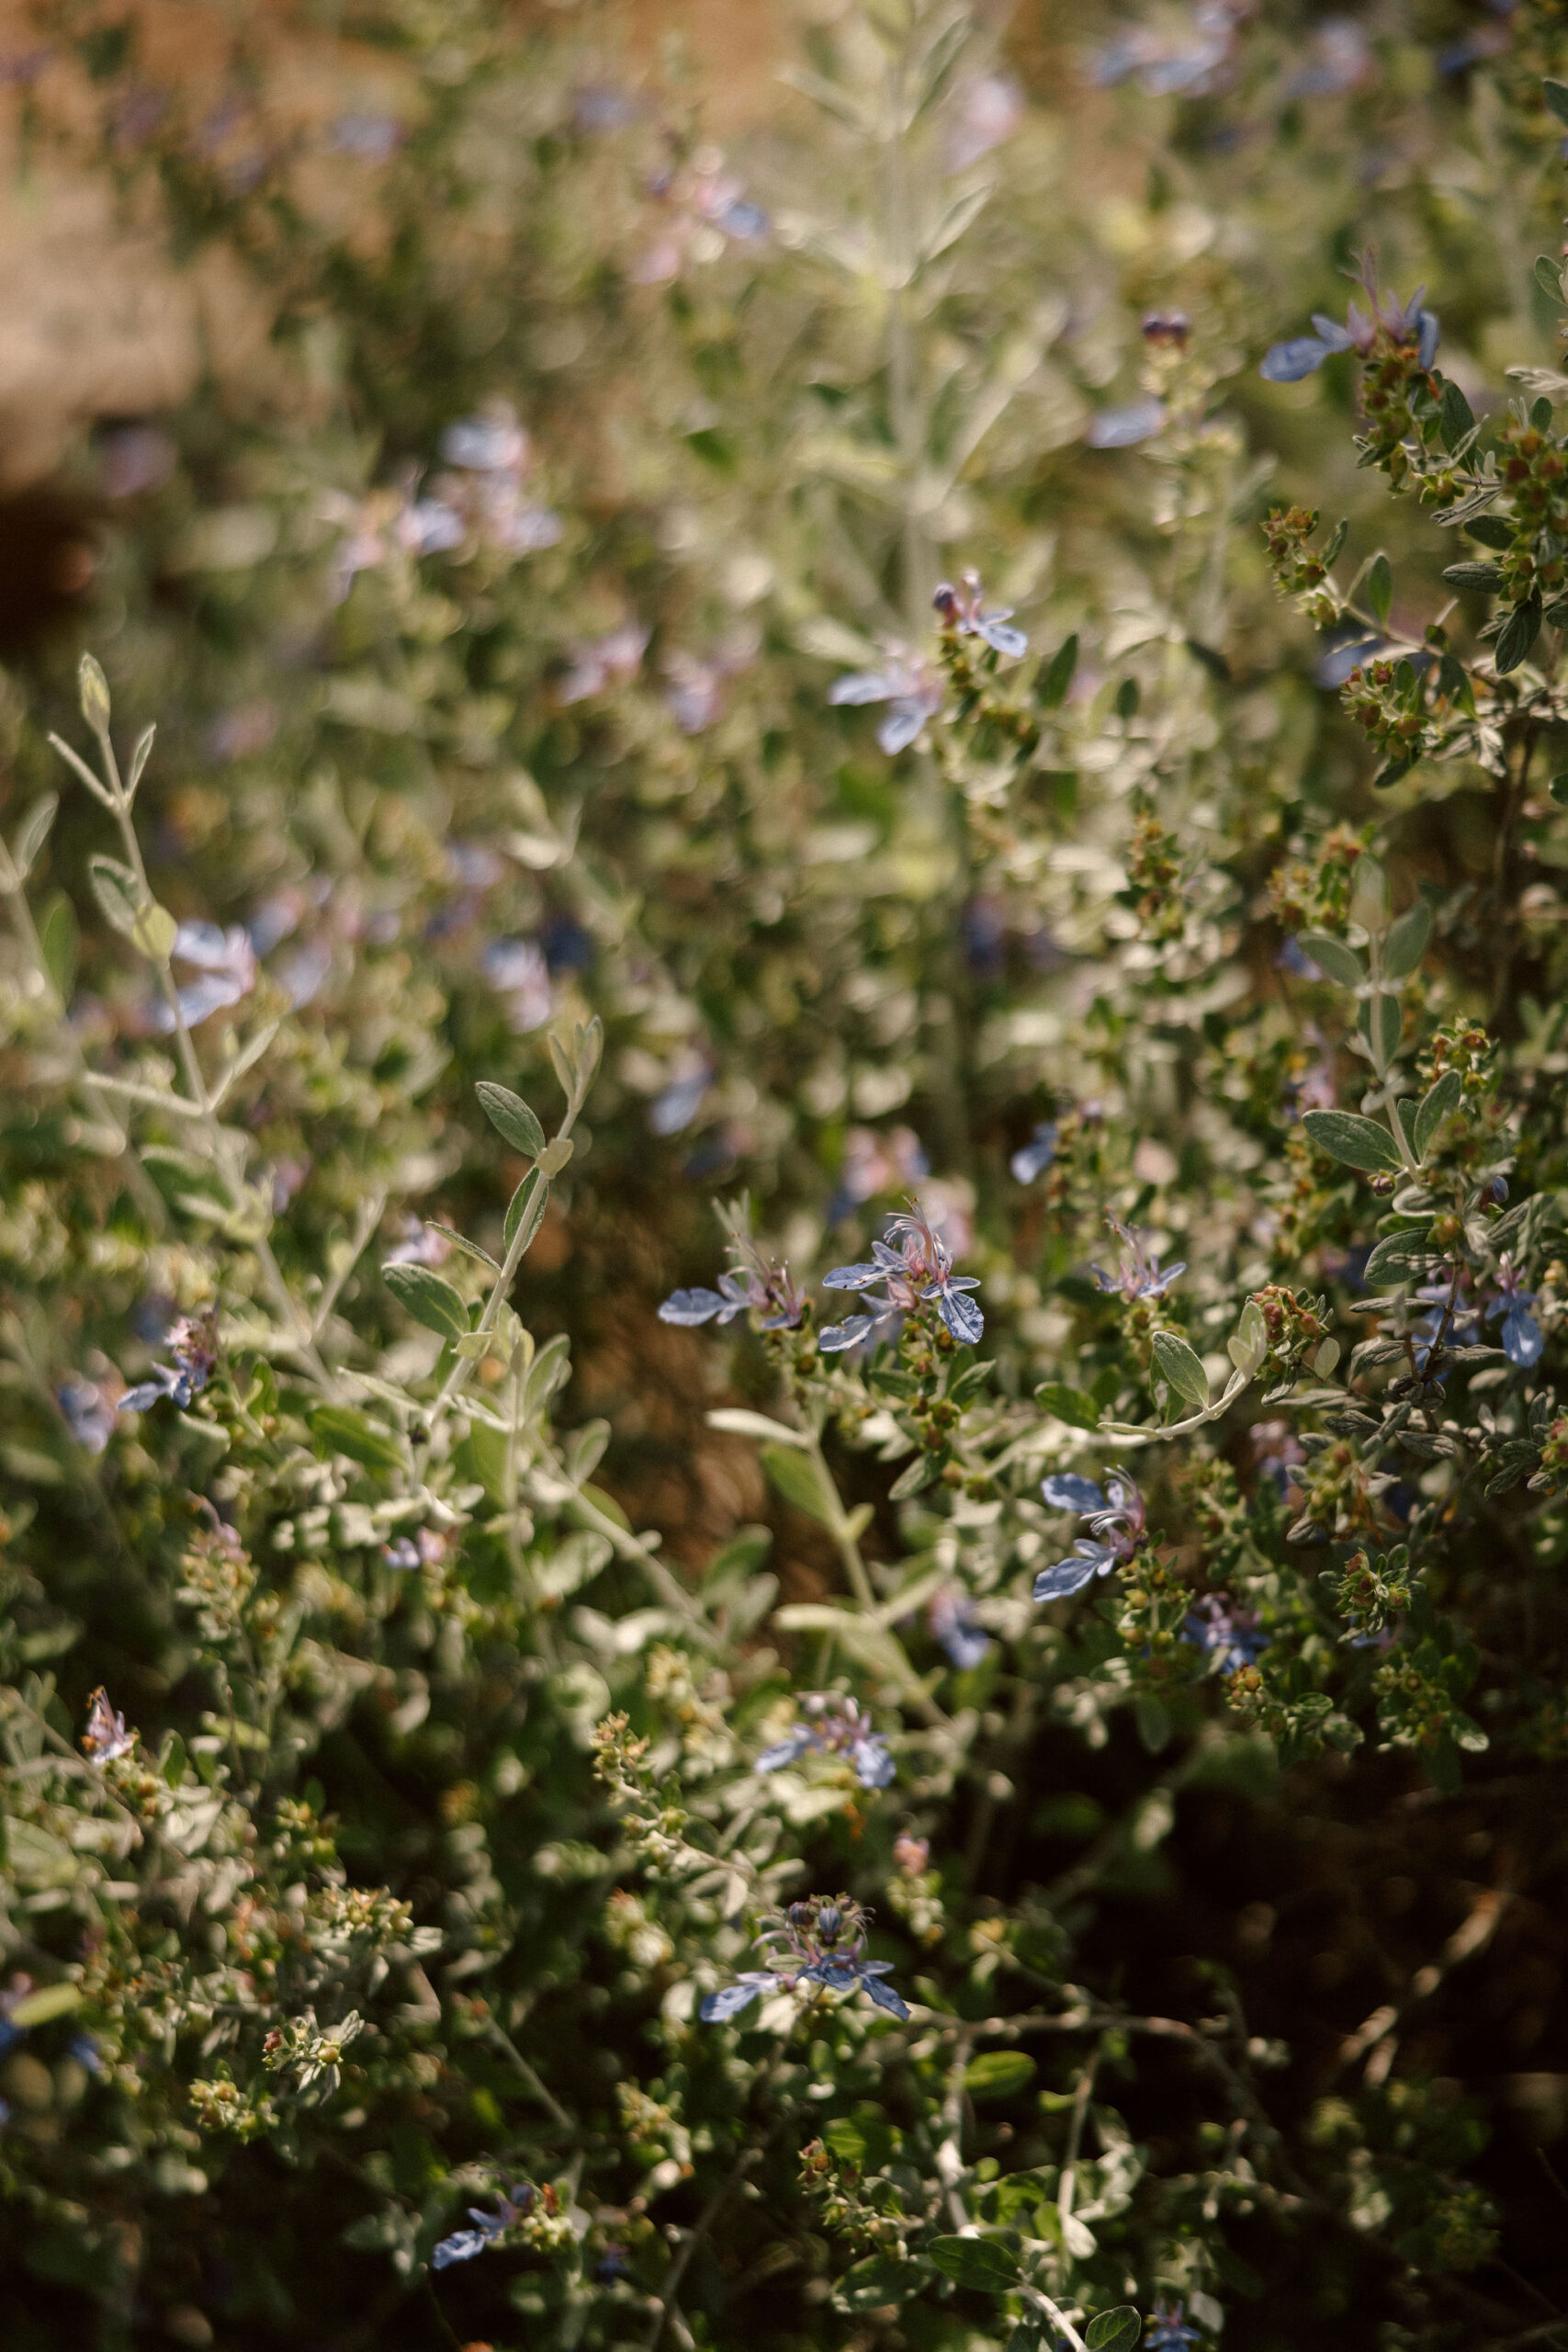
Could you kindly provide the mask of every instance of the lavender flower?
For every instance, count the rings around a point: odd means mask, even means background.
[[[174,1365],[154,1364],[148,1378],[126,1391],[120,1400],[120,1410],[141,1412],[166,1396],[182,1410],[188,1407],[194,1395],[205,1387],[216,1364],[215,1316],[180,1317],[168,1335]]]
[[[889,1221],[886,1238],[873,1243],[873,1261],[833,1269],[822,1277],[826,1287],[863,1292],[877,1282],[885,1285],[885,1296],[870,1301],[874,1312],[850,1316],[842,1325],[825,1328],[819,1336],[819,1347],[830,1353],[856,1345],[879,1325],[910,1311],[922,1302],[936,1299],[942,1320],[954,1340],[974,1345],[983,1334],[984,1321],[979,1306],[964,1294],[978,1287],[978,1279],[953,1274],[951,1255],[916,1204]]]
[[[1161,2299],[1157,2301],[1146,2324],[1145,2341],[1145,2352],[1186,2352],[1186,2347],[1199,2341],[1198,2331],[1183,2324],[1184,2302],[1179,2300],[1169,2303]]]
[[[604,636],[574,650],[570,669],[556,689],[557,699],[567,706],[597,695],[615,684],[625,683],[639,671],[649,637],[649,630],[635,623],[627,623]]]
[[[757,1939],[764,1948],[782,1947],[768,1953],[777,1965],[765,1970],[742,1973],[735,1984],[705,1996],[699,2012],[705,2022],[723,2022],[738,2015],[762,1993],[807,1984],[835,1991],[861,1989],[879,2007],[901,2020],[910,2016],[908,2005],[893,1988],[881,1981],[891,1972],[892,1963],[869,1962],[863,1958],[867,1914],[845,1894],[831,1900],[817,1896],[789,1905],[778,1925]]]
[[[1033,1182],[1055,1159],[1058,1131],[1055,1122],[1043,1122],[1036,1125],[1029,1143],[1012,1154],[1010,1162],[1010,1171],[1015,1181],[1023,1186]]]
[[[1107,1293],[1118,1293],[1130,1304],[1140,1299],[1160,1297],[1187,1268],[1184,1261],[1161,1268],[1156,1256],[1147,1250],[1144,1238],[1108,1215],[1106,1223],[1123,1245],[1124,1253],[1117,1273],[1109,1276],[1097,1262],[1091,1269],[1097,1288]]]
[[[827,695],[830,706],[860,706],[884,702],[891,706],[876,734],[879,747],[891,757],[913,744],[928,720],[941,709],[943,698],[942,682],[927,663],[897,647],[889,648],[884,671],[849,673],[835,681]]]
[[[962,575],[962,590],[943,582],[934,592],[932,602],[944,628],[959,637],[977,637],[997,652],[1017,659],[1028,651],[1028,636],[1010,625],[1012,607],[987,614],[983,605],[980,576],[974,570],[966,570]]]
[[[1167,412],[1164,401],[1151,394],[1096,413],[1088,425],[1086,438],[1092,448],[1112,448],[1134,446],[1158,433],[1166,422]]]
[[[215,1012],[237,1003],[254,989],[259,973],[256,956],[248,932],[241,924],[224,928],[209,922],[188,922],[179,925],[172,951],[175,960],[195,967],[205,976],[177,990],[180,1014],[187,1027],[198,1026]],[[174,1009],[160,1001],[152,1012],[152,1026],[165,1034],[176,1026]]]
[[[401,1238],[389,1251],[383,1262],[387,1264],[410,1264],[435,1268],[445,1263],[451,1254],[452,1245],[442,1232],[411,1214],[401,1220]]]
[[[63,1381],[57,1392],[57,1401],[74,1441],[95,1454],[103,1453],[113,1433],[118,1408],[105,1386],[76,1374]]]
[[[747,1311],[757,1311],[762,1317],[760,1327],[764,1331],[797,1328],[805,1308],[805,1299],[793,1283],[786,1265],[767,1260],[751,1242],[737,1238],[728,1246],[738,1261],[737,1270],[721,1273],[717,1291],[702,1287],[676,1290],[659,1306],[659,1318],[669,1324],[690,1327],[716,1320],[722,1327]]]
[[[1528,1311],[1537,1295],[1522,1288],[1522,1273],[1506,1254],[1500,1261],[1497,1277],[1498,1294],[1485,1310],[1485,1319],[1491,1322],[1502,1317],[1501,1344],[1508,1360],[1520,1368],[1531,1368],[1540,1359],[1545,1348],[1545,1336],[1538,1321]]]
[[[1038,1573],[1032,1595],[1037,1603],[1073,1596],[1097,1577],[1132,1559],[1145,1539],[1145,1501],[1132,1479],[1116,1473],[1108,1479],[1109,1496],[1094,1482],[1075,1474],[1056,1474],[1043,1481],[1042,1493],[1047,1504],[1055,1509],[1075,1511],[1087,1520],[1091,1534],[1076,1539],[1072,1555]]]
[[[1182,1638],[1201,1649],[1207,1657],[1219,1656],[1222,1671],[1229,1672],[1252,1663],[1269,1644],[1255,1612],[1236,1606],[1226,1594],[1210,1593],[1198,1601],[1183,1621]]]
[[[771,1773],[792,1764],[807,1753],[844,1757],[852,1765],[863,1788],[884,1788],[894,1781],[896,1767],[885,1740],[872,1731],[856,1700],[832,1693],[806,1693],[800,1702],[806,1718],[784,1739],[764,1750],[754,1767],[759,1773]]]
[[[931,1630],[958,1671],[971,1670],[981,1663],[993,1646],[992,1637],[980,1626],[972,1599],[954,1586],[944,1587],[932,1600],[927,1615]]]
[[[555,999],[546,956],[539,944],[530,940],[510,938],[491,942],[483,952],[482,964],[486,978],[506,1005],[508,1024],[513,1034],[527,1035],[546,1025],[554,1015]]]
[[[536,2192],[530,2185],[514,2186],[509,2196],[502,2196],[500,2212],[492,2214],[475,2208],[468,2209],[474,2227],[455,2233],[435,2245],[431,2255],[431,2268],[438,2270],[459,2262],[470,2260],[486,2251],[507,2229],[525,2217],[535,2199]]]
[[[713,1064],[705,1055],[690,1050],[679,1056],[671,1079],[650,1105],[648,1123],[657,1136],[669,1136],[681,1133],[694,1122],[713,1080]]]
[[[1437,317],[1421,306],[1426,288],[1420,287],[1404,306],[1365,280],[1369,310],[1351,302],[1344,327],[1324,314],[1311,314],[1315,334],[1285,340],[1271,346],[1259,365],[1259,375],[1272,382],[1295,382],[1316,371],[1329,356],[1355,350],[1363,359],[1371,355],[1381,336],[1400,347],[1412,348],[1419,368],[1428,369],[1435,359],[1440,331]]]
[[[87,1723],[81,1739],[82,1748],[91,1762],[102,1765],[120,1758],[130,1753],[136,1743],[137,1733],[127,1730],[124,1716],[112,1710],[106,1690],[101,1687],[91,1695]]]

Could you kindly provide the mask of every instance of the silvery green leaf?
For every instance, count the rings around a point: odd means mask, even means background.
[[[1410,976],[1416,968],[1429,939],[1432,923],[1431,909],[1425,900],[1418,900],[1393,926],[1383,944],[1382,969],[1385,979],[1401,980]]]
[[[383,1280],[416,1322],[445,1339],[456,1339],[467,1335],[469,1326],[468,1309],[455,1287],[428,1267],[406,1263],[391,1263],[382,1267]]]
[[[1457,1106],[1462,1096],[1462,1080],[1459,1072],[1450,1069],[1437,1080],[1422,1101],[1416,1117],[1414,1145],[1417,1160],[1424,1160],[1435,1133],[1444,1118]]]
[[[1373,560],[1367,573],[1365,587],[1367,600],[1380,625],[1386,628],[1391,612],[1393,590],[1393,573],[1387,557],[1380,552]]]
[[[1151,1344],[1156,1366],[1172,1390],[1197,1411],[1206,1409],[1209,1400],[1209,1381],[1201,1361],[1188,1341],[1172,1331],[1155,1332]]]
[[[27,878],[51,831],[59,807],[58,795],[45,792],[33,805],[19,829],[13,854],[19,880]]]
[[[546,1136],[540,1122],[525,1102],[511,1090],[491,1080],[479,1080],[474,1091],[490,1122],[509,1144],[527,1158],[537,1160],[546,1149]]]
[[[1354,950],[1331,935],[1315,931],[1300,934],[1296,944],[1327,978],[1347,988],[1358,988],[1366,978],[1365,967]]]
[[[1403,1165],[1397,1146],[1386,1129],[1367,1116],[1337,1110],[1316,1110],[1304,1113],[1303,1123],[1312,1141],[1336,1160],[1371,1173],[1394,1172]]]

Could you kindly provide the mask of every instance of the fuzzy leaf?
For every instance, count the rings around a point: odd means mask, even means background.
[[[1155,1332],[1151,1344],[1156,1365],[1171,1390],[1199,1412],[1206,1408],[1209,1401],[1209,1381],[1201,1361],[1188,1341],[1172,1331]]]
[[[837,1496],[829,1493],[817,1463],[788,1445],[769,1444],[762,1448],[761,1458],[764,1468],[774,1487],[788,1503],[825,1526],[834,1526],[840,1516]]]
[[[1402,1166],[1399,1151],[1388,1131],[1368,1117],[1337,1110],[1307,1111],[1302,1121],[1314,1143],[1337,1161],[1371,1173],[1393,1172]]]
[[[1139,2312],[1133,2306],[1120,2306],[1100,2313],[1089,2324],[1084,2339],[1089,2352],[1129,2352],[1138,2338],[1143,2324]]]
[[[985,2052],[971,2061],[964,2072],[964,2086],[973,2099],[1011,2097],[1027,2088],[1037,2072],[1035,2061],[1022,2052],[1008,2050]]]
[[[1418,1160],[1424,1160],[1437,1129],[1444,1119],[1459,1103],[1462,1095],[1462,1081],[1459,1072],[1450,1069],[1438,1079],[1422,1100],[1415,1120],[1414,1148]]]
[[[1386,628],[1391,612],[1393,590],[1393,572],[1386,555],[1380,552],[1374,559],[1366,576],[1365,592],[1368,603],[1381,626]]]
[[[1357,988],[1365,980],[1366,973],[1361,960],[1348,945],[1326,933],[1308,931],[1298,938],[1297,944],[1328,978],[1346,988]]]
[[[527,1158],[537,1161],[546,1149],[546,1136],[539,1120],[524,1101],[512,1091],[495,1081],[480,1080],[476,1084],[475,1092],[490,1122],[511,1146]]]
[[[953,2235],[940,2237],[929,2243],[926,2251],[942,2273],[961,2286],[979,2291],[1000,2294],[1009,2291],[1019,2277],[1018,2256],[997,2239]]]
[[[1408,978],[1417,967],[1430,935],[1432,922],[1431,909],[1425,900],[1418,900],[1393,924],[1383,944],[1382,968],[1385,979],[1397,981]]]
[[[466,1335],[469,1327],[468,1310],[456,1288],[430,1268],[415,1264],[394,1262],[382,1267],[383,1280],[407,1311],[420,1325],[447,1340]]]
[[[394,1439],[350,1407],[322,1406],[312,1411],[309,1417],[311,1432],[327,1446],[367,1467],[382,1471],[393,1471],[402,1466],[402,1451]]]

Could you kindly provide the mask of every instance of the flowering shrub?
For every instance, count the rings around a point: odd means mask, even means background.
[[[1291,31],[1227,6],[1157,13],[1052,64],[946,0],[844,10],[750,185],[667,88],[619,89],[592,28],[529,48],[499,10],[378,13],[418,93],[407,123],[344,117],[326,145],[376,182],[388,238],[321,244],[298,151],[226,142],[130,100],[136,60],[73,15],[73,138],[101,99],[115,168],[160,179],[179,226],[244,252],[331,397],[270,425],[194,406],[155,493],[116,531],[80,662],[46,647],[9,684],[16,790],[4,840],[0,1774],[0,2184],[6,2343],[696,2346],[1307,2346],[1336,2324],[1393,2351],[1550,2337],[1563,2289],[1537,2140],[1562,2128],[1557,1984],[1568,1405],[1555,1389],[1568,1296],[1561,1018],[1562,474],[1555,258],[1514,286],[1512,241],[1554,216],[1568,42],[1545,6],[1461,28]],[[1323,261],[1393,141],[1406,159],[1343,327]],[[1449,142],[1508,236],[1448,251]],[[1065,141],[1077,106],[1123,172],[1107,214]],[[1490,356],[1501,315],[1521,397],[1505,410]]]

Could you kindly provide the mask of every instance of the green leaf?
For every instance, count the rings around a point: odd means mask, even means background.
[[[1209,1381],[1201,1361],[1186,1339],[1172,1331],[1156,1331],[1152,1338],[1152,1349],[1156,1365],[1172,1392],[1199,1411],[1205,1409],[1209,1401]]]
[[[1366,576],[1365,590],[1367,600],[1380,625],[1386,628],[1391,613],[1393,587],[1392,570],[1386,556],[1380,552],[1374,559]]]
[[[964,2081],[965,2089],[973,2099],[1010,2098],[1028,2087],[1037,2072],[1035,2062],[1024,2052],[1010,2050],[986,2052],[973,2060],[964,2070]]]
[[[526,1252],[541,1224],[548,1198],[548,1180],[536,1166],[528,1174],[518,1187],[509,1205],[503,1226],[503,1237],[506,1251],[510,1255],[514,1240],[522,1235],[519,1257]]]
[[[1508,673],[1522,663],[1533,646],[1541,626],[1542,605],[1540,594],[1532,593],[1515,607],[1496,640],[1495,655],[1495,666],[1499,676]]]
[[[407,1311],[419,1324],[447,1340],[466,1335],[469,1327],[468,1309],[456,1288],[430,1268],[415,1264],[392,1262],[382,1267],[383,1280]]]
[[[1445,567],[1442,575],[1445,581],[1458,587],[1478,591],[1490,591],[1502,586],[1505,576],[1502,567],[1491,562],[1468,560]]]
[[[39,921],[39,942],[48,973],[62,1003],[69,1003],[74,986],[79,953],[79,930],[73,906],[64,891],[55,891],[46,902]]]
[[[1568,806],[1568,771],[1564,771],[1551,779],[1548,787],[1550,797],[1558,806]]]
[[[1510,549],[1514,544],[1515,533],[1512,526],[1499,516],[1479,515],[1466,522],[1464,526],[1467,535],[1480,543],[1502,552]]]
[[[50,833],[59,805],[58,795],[48,791],[32,805],[18,831],[13,854],[19,878],[27,878]]]
[[[1346,988],[1357,988],[1366,979],[1366,972],[1361,960],[1348,945],[1326,933],[1308,931],[1298,938],[1297,944],[1328,978]]]
[[[1358,1017],[1358,1030],[1371,1048],[1379,1069],[1385,1069],[1397,1054],[1403,1031],[1403,1012],[1399,998],[1391,992],[1381,991],[1362,1001]]]
[[[11,2007],[8,2014],[12,2025],[27,2030],[73,2011],[82,1999],[81,1988],[73,1983],[59,1982],[28,1994]]]
[[[1424,1160],[1438,1128],[1443,1120],[1459,1103],[1462,1096],[1462,1080],[1459,1072],[1450,1069],[1437,1080],[1422,1101],[1415,1120],[1414,1149],[1418,1161]]]
[[[320,1442],[367,1468],[392,1472],[403,1464],[402,1450],[393,1438],[350,1407],[321,1406],[309,1415],[310,1428]]]
[[[455,1229],[435,1220],[426,1220],[429,1229],[440,1234],[453,1248],[494,1273],[501,1271],[493,1258],[480,1247]]]
[[[1393,1172],[1403,1165],[1396,1144],[1386,1129],[1366,1116],[1336,1110],[1307,1111],[1302,1121],[1314,1143],[1336,1160],[1368,1172]]]
[[[855,2264],[838,2282],[832,2292],[833,2307],[848,2314],[856,2315],[903,2304],[916,2295],[932,2276],[931,2262],[920,2256],[902,2257],[887,2253],[874,2255]]]
[[[940,2271],[961,2286],[984,2292],[1005,2293],[1016,2283],[1020,2267],[1017,2256],[1009,2247],[995,2239],[953,2235],[940,2237],[929,2243],[926,2251]]]
[[[899,1476],[889,1491],[889,1500],[899,1501],[910,1498],[932,1482],[937,1473],[938,1464],[933,1456],[922,1451],[917,1453]]]
[[[1036,690],[1038,701],[1044,709],[1059,708],[1066,697],[1076,671],[1078,655],[1078,639],[1076,633],[1067,638],[1040,676]]]
[[[1383,1282],[1396,1283],[1413,1279],[1424,1272],[1434,1253],[1427,1238],[1425,1227],[1396,1232],[1384,1237],[1374,1248],[1364,1269],[1364,1279],[1370,1287]]]
[[[817,1461],[791,1447],[769,1444],[761,1449],[761,1457],[766,1474],[780,1495],[790,1504],[825,1526],[834,1526],[840,1515],[837,1496],[829,1491]]]
[[[89,880],[96,901],[107,922],[124,936],[132,937],[143,907],[148,901],[140,880],[131,868],[101,852],[88,859]]]
[[[1268,1351],[1267,1327],[1256,1298],[1249,1296],[1243,1306],[1235,1332],[1227,1342],[1227,1351],[1235,1368],[1249,1381],[1256,1376],[1266,1359]]]
[[[1128,2352],[1141,2333],[1143,2323],[1139,2313],[1133,2306],[1120,2306],[1099,2314],[1089,2324],[1085,2335],[1085,2341],[1089,2352]]]
[[[475,1092],[489,1120],[505,1140],[525,1156],[536,1161],[546,1149],[547,1136],[537,1117],[519,1096],[500,1083],[482,1080],[476,1084]]]
[[[1396,981],[1408,978],[1416,968],[1429,939],[1432,924],[1431,908],[1425,900],[1418,900],[1393,924],[1385,940],[1382,952],[1382,973],[1386,980]]]
[[[1044,1411],[1074,1427],[1089,1430],[1098,1430],[1100,1416],[1100,1409],[1094,1399],[1083,1391],[1061,1382],[1045,1382],[1034,1390],[1035,1400]]]
[[[1441,396],[1439,430],[1446,447],[1451,452],[1474,427],[1475,421],[1468,401],[1459,386],[1450,379],[1445,381]]]
[[[1561,305],[1562,301],[1562,266],[1561,261],[1545,254],[1537,257],[1534,266],[1534,275],[1539,285],[1553,302]]]
[[[1543,79],[1541,85],[1542,94],[1549,108],[1564,123],[1568,125],[1568,84],[1550,77]]]

